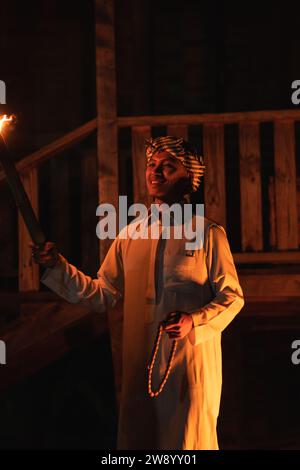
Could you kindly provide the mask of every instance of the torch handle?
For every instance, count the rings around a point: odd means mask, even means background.
[[[35,214],[29,199],[22,183],[20,177],[10,156],[1,133],[0,134],[0,161],[3,167],[10,188],[15,200],[16,204],[19,209],[29,233],[33,242],[38,245],[45,244],[46,238]]]

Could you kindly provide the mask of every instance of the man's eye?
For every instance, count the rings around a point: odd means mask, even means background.
[[[172,164],[166,163],[168,164],[164,164],[164,168],[165,167],[169,168],[174,169],[174,166]]]

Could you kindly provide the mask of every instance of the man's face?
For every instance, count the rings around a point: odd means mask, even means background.
[[[163,152],[155,153],[147,163],[146,178],[147,187],[149,195],[154,197],[157,202],[161,201],[170,204],[181,200],[184,194],[189,191],[191,179],[189,174],[185,167],[181,163],[181,162],[172,157],[168,152],[164,151]]]

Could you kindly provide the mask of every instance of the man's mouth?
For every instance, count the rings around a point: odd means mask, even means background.
[[[155,179],[151,179],[150,183],[152,184],[150,185],[157,186],[163,184],[165,181],[165,179],[157,178],[153,178]]]

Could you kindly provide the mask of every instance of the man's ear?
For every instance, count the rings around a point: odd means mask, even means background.
[[[193,188],[192,185],[193,177],[193,173],[191,171],[187,170],[188,176],[188,180],[187,191],[185,192],[190,193],[191,193]]]

